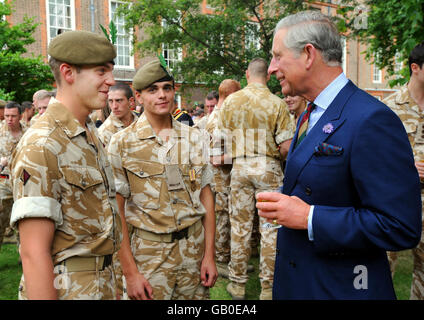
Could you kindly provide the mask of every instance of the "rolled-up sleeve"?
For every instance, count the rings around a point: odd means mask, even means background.
[[[124,169],[122,165],[121,144],[120,133],[118,133],[113,135],[109,144],[108,149],[108,157],[113,169],[116,189],[116,192],[123,196],[124,198],[128,198],[130,195],[130,188],[128,180]]]
[[[44,141],[43,143],[30,144],[19,147],[14,155],[11,166],[12,178],[12,184],[14,199],[10,222],[11,228],[17,228],[18,223],[21,219],[32,218],[47,218],[53,220],[56,227],[62,224],[63,220],[60,199],[60,186],[59,179],[60,177],[57,160],[57,156],[49,149],[49,144]]]

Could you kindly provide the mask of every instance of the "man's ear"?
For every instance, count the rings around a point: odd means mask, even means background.
[[[137,102],[141,105],[143,105],[143,100],[140,92],[136,90],[135,91],[135,98]]]
[[[421,67],[416,63],[412,63],[411,66],[410,65],[413,74],[416,73],[418,73],[421,69]]]
[[[135,107],[135,98],[133,97],[131,97],[127,100],[129,100],[129,103],[130,107]]]
[[[76,71],[75,67],[71,65],[66,63],[62,63],[59,68],[61,76],[66,83],[71,84],[73,83],[75,79],[75,75]]]
[[[303,50],[303,51],[305,55],[305,66],[308,71],[312,66],[316,58],[318,53],[317,50],[312,44],[308,43],[309,44],[306,44]]]

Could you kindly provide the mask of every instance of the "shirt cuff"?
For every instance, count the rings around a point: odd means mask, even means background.
[[[312,204],[310,207],[308,218],[308,236],[310,241],[313,241],[314,239],[312,223],[313,214],[314,210],[314,206]]]
[[[16,225],[19,220],[27,218],[49,218],[55,222],[55,229],[62,224],[63,220],[61,208],[61,204],[56,200],[52,198],[46,197],[23,197],[14,202],[11,215],[10,224],[11,228],[16,228]]]

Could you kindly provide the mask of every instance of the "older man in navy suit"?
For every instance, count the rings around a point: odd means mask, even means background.
[[[407,135],[399,118],[385,105],[358,88],[343,74],[341,66],[342,51],[340,37],[333,23],[319,12],[305,11],[280,20],[275,30],[273,42],[273,57],[268,73],[275,73],[285,95],[301,95],[310,102],[304,114],[300,117],[288,156],[282,193],[269,192],[257,194],[259,214],[275,224],[283,225],[278,232],[277,249],[273,293],[273,299],[396,299],[386,255],[387,250],[395,251],[415,247],[419,241],[421,233],[421,210],[420,183]]]

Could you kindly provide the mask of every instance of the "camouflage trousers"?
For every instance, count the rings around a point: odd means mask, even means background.
[[[413,300],[424,300],[424,233],[422,233],[420,243],[412,250],[413,262],[413,275],[411,288],[410,299]],[[395,272],[397,261],[398,256],[397,252],[387,252],[388,257],[390,265],[391,272],[393,277]],[[424,214],[423,216],[422,225],[424,230]],[[424,201],[424,194],[421,194],[422,201]],[[424,202],[423,205],[422,203],[424,213]]]
[[[215,241],[216,255],[216,261],[222,263],[228,263],[230,260],[230,237],[231,231],[229,213],[230,182],[231,167],[225,166],[227,167],[213,167],[214,179],[212,187],[215,197],[215,207],[216,229]]]
[[[66,271],[66,267],[58,265],[54,268],[55,277],[53,286],[56,288],[59,300],[116,300],[116,287],[114,270],[112,265],[100,271],[91,271],[69,272]],[[19,300],[27,300],[24,275],[22,275],[18,295]]]
[[[13,204],[13,197],[10,183],[8,179],[0,178],[0,248],[3,241],[3,238],[6,230],[9,226],[11,213]]]
[[[251,238],[255,215],[257,215],[255,194],[265,191],[272,191],[278,188],[282,183],[283,175],[279,160],[266,157],[258,157],[256,158],[236,159],[233,164],[233,168],[231,174],[231,206],[230,215],[231,229],[231,261],[229,267],[229,280],[239,283],[246,283],[248,279],[247,271],[247,267],[251,252]],[[261,248],[260,253],[259,276],[262,289],[272,288],[274,271],[277,229],[271,229],[262,227],[266,222],[265,218],[259,217],[259,222],[260,242]]]
[[[201,285],[200,270],[204,252],[204,230],[202,226],[192,235],[188,238],[179,240],[169,243],[146,240],[139,237],[135,231],[131,237],[131,248],[133,256],[139,271],[149,282],[153,289],[153,296],[155,300],[202,300],[209,299],[209,289]]]

